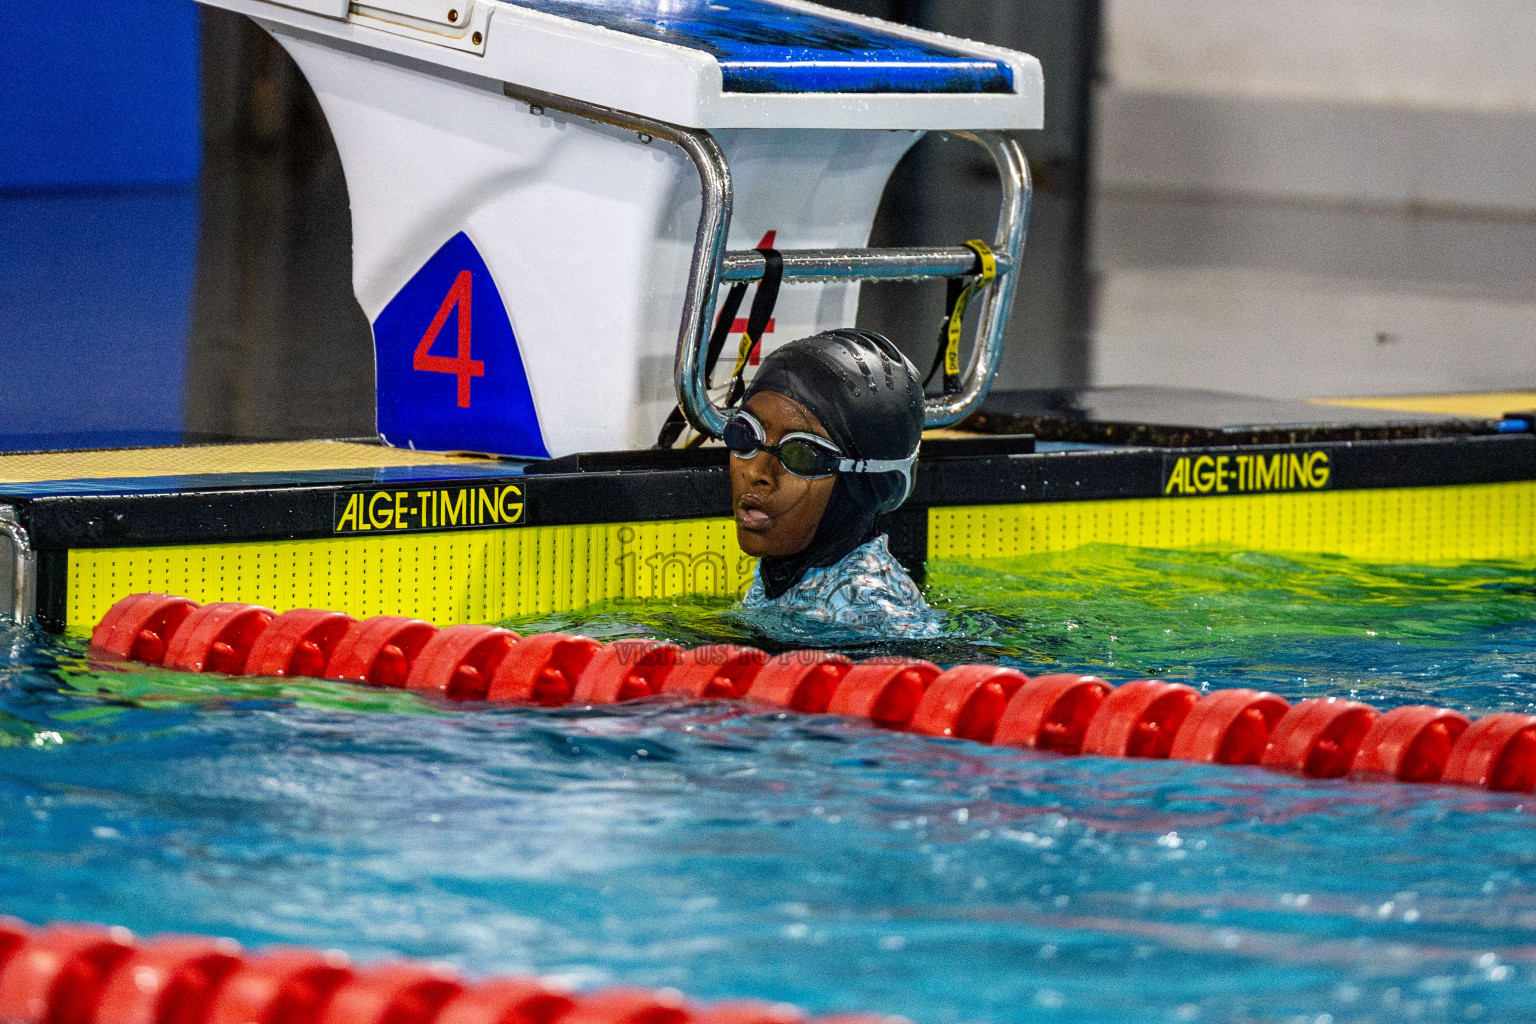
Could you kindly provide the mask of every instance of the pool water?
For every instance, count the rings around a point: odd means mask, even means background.
[[[13,631],[0,689],[0,910],[34,921],[70,919],[341,948],[365,960],[397,953],[453,962],[472,974],[531,970],[575,983],[674,986],[698,998],[759,997],[795,1002],[817,1013],[846,1008],[903,1014],[922,1024],[949,1022],[1382,1021],[1536,1020],[1536,796],[1293,778],[1257,769],[1054,756],[897,734],[827,717],[756,713],[741,704],[650,701],[589,711],[468,707],[339,684],[275,684],[89,666],[80,643]],[[950,618],[950,638],[893,648],[943,662],[1000,661],[1024,668],[1270,688],[1288,698],[1345,694],[1383,706],[1430,701],[1478,714],[1536,705],[1536,563],[1394,568],[1324,557],[1102,548],[983,564],[931,564],[929,596]],[[731,638],[771,646],[719,601],[603,607],[511,623],[515,628],[666,637],[690,644]]]

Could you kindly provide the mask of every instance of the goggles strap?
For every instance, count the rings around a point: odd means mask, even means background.
[[[873,473],[900,472],[903,484],[903,489],[898,506],[910,496],[913,486],[913,468],[918,454],[916,450],[912,455],[904,459],[882,460],[855,460],[847,459],[841,460],[838,467],[840,472],[858,472]]]
[[[838,468],[840,472],[876,473],[895,472],[909,472],[915,460],[916,455],[901,459],[884,460],[862,459],[843,459],[839,461]]]
[[[978,238],[964,243],[977,254],[979,270],[976,274],[949,280],[945,306],[947,313],[941,322],[938,348],[933,365],[924,381],[925,387],[943,366],[943,390],[946,395],[960,392],[960,347],[965,312],[971,300],[996,278],[996,260],[990,247]]]
[[[743,374],[753,351],[759,348],[763,337],[771,323],[783,276],[783,260],[779,250],[772,248],[758,248],[765,261],[764,274],[756,289],[750,309],[746,330],[741,337],[730,391],[726,402],[727,406],[735,405],[745,393]]]

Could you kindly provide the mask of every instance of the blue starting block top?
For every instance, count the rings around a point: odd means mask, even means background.
[[[1013,93],[1013,71],[1006,63],[952,50],[883,30],[761,0],[505,0],[512,5],[635,36],[712,53],[721,68],[724,92],[790,94],[813,93]]]

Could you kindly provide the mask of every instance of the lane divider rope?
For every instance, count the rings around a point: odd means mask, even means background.
[[[126,929],[70,923],[35,928],[13,918],[0,917],[0,1021],[4,1024],[809,1024],[806,1015],[793,1006],[759,1001],[730,1001],[702,1007],[674,991],[620,988],[588,993],[571,992],[532,976],[505,976],[470,982],[445,965],[403,960],[358,967],[342,954],[298,947],[275,947],[251,955],[229,939],[168,935],[141,942]],[[820,1019],[813,1024],[907,1024],[901,1018],[848,1013]]]
[[[726,644],[687,649],[658,640],[624,639],[605,644],[583,636],[553,633],[523,637],[500,627],[461,624],[441,629],[419,619],[386,615],[361,620],[308,608],[277,614],[261,606],[233,603],[198,604],[184,598],[144,592],[115,603],[91,634],[91,654],[187,671],[336,679],[374,686],[397,687],[456,700],[524,703],[549,706],[610,704],[668,693],[692,698],[741,700],[805,713],[864,718],[886,729],[1061,753],[1251,765],[1322,779],[1347,777],[1470,786],[1502,791],[1529,791],[1536,787],[1536,715],[1497,712],[1474,721],[1455,711],[1426,705],[1399,707],[1382,714],[1368,704],[1335,697],[1305,699],[1293,705],[1270,692],[1224,688],[1205,695],[1184,684],[1143,679],[1114,686],[1092,675],[1051,674],[1033,677],[998,665],[939,666],[917,659],[881,657],[858,662],[828,651],[798,650],[774,656],[753,648]]]

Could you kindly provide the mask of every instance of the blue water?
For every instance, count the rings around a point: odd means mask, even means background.
[[[580,984],[673,985],[698,998],[767,997],[810,1008],[890,1011],[923,1022],[1526,1021],[1536,1018],[1536,798],[1438,787],[1305,781],[1254,769],[1058,757],[894,734],[824,717],[754,713],[741,705],[652,702],[591,711],[465,708],[335,684],[263,684],[87,667],[78,643],[12,632],[0,713],[0,909],[34,921],[65,918],[342,948],[364,959],[399,953],[455,962],[473,974],[529,969]],[[936,565],[929,592],[974,641],[946,640],[927,649],[935,657],[1089,670],[1119,680],[1152,673],[1209,687],[1262,683],[1291,698],[1349,693],[1385,706],[1429,699],[1475,712],[1528,708],[1536,671],[1536,566],[1374,567],[1340,560],[1096,550],[989,565]],[[522,623],[687,639],[742,636],[715,601],[664,607],[614,606]]]

